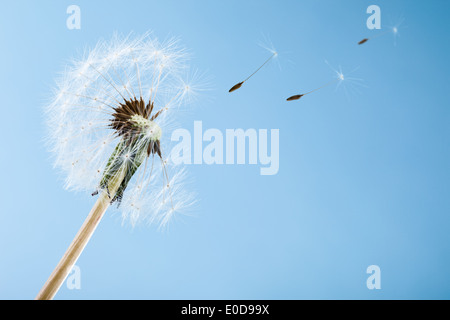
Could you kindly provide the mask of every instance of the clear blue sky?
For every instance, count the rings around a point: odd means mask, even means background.
[[[210,75],[212,89],[182,121],[183,126],[191,130],[194,120],[202,120],[204,128],[233,128],[280,129],[280,170],[277,176],[261,176],[257,165],[188,166],[200,201],[192,216],[178,217],[164,233],[147,226],[121,227],[120,217],[111,210],[102,222],[77,264],[82,272],[82,290],[60,289],[58,299],[385,299],[450,298],[450,166],[449,61],[449,1],[233,1],[126,1],[7,1],[0,12],[0,83],[2,120],[0,206],[0,299],[33,299],[79,229],[95,199],[85,194],[74,194],[63,190],[61,177],[54,169],[43,143],[45,131],[43,109],[56,76],[67,60],[115,32],[140,34],[152,29],[157,37],[179,36],[193,54],[192,65]],[[286,97],[316,87],[333,76],[325,61],[346,71],[359,67],[352,76],[364,79],[365,86],[350,94],[328,87],[297,102],[285,103]],[[366,29],[366,8],[373,3],[381,7],[383,28],[405,17],[396,46],[390,34],[359,46],[355,43],[378,32]],[[228,95],[228,89],[252,71],[269,56],[257,43],[268,35],[280,53],[280,66],[271,63],[235,93]],[[66,9],[71,3],[81,6],[82,30],[66,29]],[[373,264],[381,266],[381,290],[366,289],[366,268]]]

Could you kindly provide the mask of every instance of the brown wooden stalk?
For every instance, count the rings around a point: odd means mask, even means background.
[[[52,300],[60,288],[86,246],[109,206],[124,178],[126,173],[125,169],[119,171],[119,173],[111,179],[108,187],[109,195],[106,190],[102,191],[98,199],[87,218],[64,255],[34,300]]]

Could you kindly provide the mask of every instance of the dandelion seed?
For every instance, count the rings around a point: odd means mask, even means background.
[[[229,91],[230,93],[240,88],[241,88],[241,87],[244,83],[245,82],[241,82],[237,84],[232,87]]]
[[[230,93],[237,90],[242,87],[242,85],[252,77],[266,65],[270,61],[274,58],[277,57],[278,53],[275,51],[273,51],[271,56],[255,71],[249,76],[244,80],[238,83],[232,87],[229,91]]]
[[[305,95],[303,94],[299,94],[301,95],[295,95],[288,98],[287,97],[287,101],[291,101],[298,100]]]
[[[339,81],[343,81],[345,79],[340,77],[335,79],[334,79],[323,85],[319,87],[308,92],[302,94],[294,95],[286,99],[287,101],[291,101],[298,100],[304,96],[312,93],[321,89],[329,86]]]
[[[358,45],[361,45],[372,39],[372,40],[379,37],[383,36],[389,33],[393,33],[392,29],[385,32],[383,32],[370,38],[365,38],[358,42]]]
[[[383,36],[388,34],[392,34],[394,37],[394,45],[396,42],[396,40],[399,34],[399,28],[402,23],[403,23],[404,19],[402,17],[395,25],[391,26],[389,26],[387,30],[378,34],[374,36],[369,38],[365,38],[358,42],[358,45],[361,45],[367,42],[367,41],[375,39]]]
[[[365,38],[357,43],[360,45],[368,41],[370,39],[367,38]]]
[[[355,83],[361,85],[359,82],[363,80],[362,79],[350,77],[348,75],[344,75],[340,66],[338,71],[337,69],[336,69],[331,66],[328,62],[329,61],[325,61],[328,65],[333,71],[334,74],[334,78],[330,81],[321,86],[314,89],[305,93],[294,95],[286,99],[286,101],[293,101],[301,99],[304,96],[312,93],[322,89],[331,85],[336,84],[336,89],[338,89],[344,82],[348,82]],[[357,70],[356,69],[352,71],[348,74],[350,74]],[[347,90],[346,93],[347,95]]]
[[[101,41],[82,61],[74,61],[73,66],[64,73],[58,84],[58,90],[53,101],[47,108],[49,131],[49,144],[55,157],[55,166],[67,174],[66,189],[87,191],[99,197],[82,227],[64,256],[38,295],[36,299],[52,299],[83,250],[108,207],[113,203],[119,204],[124,222],[128,221],[133,225],[140,222],[159,222],[160,226],[166,225],[175,212],[193,202],[191,197],[180,184],[184,174],[175,170],[169,175],[168,164],[164,158],[164,129],[179,106],[185,105],[199,87],[181,79],[181,74],[187,69],[185,52],[174,39],[162,43],[148,34],[138,38],[114,36],[110,42]],[[154,174],[154,167],[159,167],[161,174]],[[154,161],[156,156],[160,161]]]
[[[298,100],[304,96],[312,93],[328,86],[332,84],[337,82],[338,81],[343,81],[339,79],[335,79],[319,87],[308,92],[302,94],[294,95],[286,99],[287,101],[291,101]]]

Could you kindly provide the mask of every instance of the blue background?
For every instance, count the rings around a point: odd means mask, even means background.
[[[63,191],[61,175],[53,169],[50,156],[44,146],[45,130],[43,108],[51,93],[55,78],[69,59],[116,31],[126,35],[133,30],[137,35],[152,29],[157,37],[179,36],[193,54],[192,65],[209,75],[212,89],[199,99],[199,105],[181,119],[184,127],[192,130],[194,120],[202,120],[204,128],[280,129],[280,170],[277,176],[261,176],[257,165],[192,165],[188,167],[200,202],[191,216],[178,216],[165,233],[148,226],[122,227],[119,214],[107,214],[77,264],[81,269],[81,290],[69,290],[64,284],[56,298],[65,299],[450,299],[449,102],[449,1],[205,1],[10,1],[1,5],[0,22],[1,157],[0,210],[0,299],[33,299],[69,245],[95,200],[88,195]],[[366,86],[351,94],[329,87],[296,102],[284,102],[288,96],[313,88],[329,80],[333,73],[323,60],[349,71],[359,67],[352,76],[363,78]],[[360,39],[379,33],[366,28],[366,8],[373,3],[381,7],[383,29],[402,15],[405,19],[395,46],[392,35],[383,36],[358,47]],[[269,56],[257,43],[268,35],[280,53],[279,63],[271,63],[235,93],[229,94],[227,89],[248,75]],[[66,29],[66,8],[72,3],[81,6],[81,30]],[[366,289],[366,268],[373,263],[381,268],[381,290]]]

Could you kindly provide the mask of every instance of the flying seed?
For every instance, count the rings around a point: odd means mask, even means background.
[[[232,87],[229,91],[230,93],[238,89],[242,86],[244,82],[241,82]]]
[[[299,95],[295,95],[288,98],[287,97],[287,101],[291,101],[298,100],[305,94],[301,94]]]
[[[385,35],[391,33],[396,37],[398,36],[398,28],[401,24],[403,21],[402,19],[397,25],[393,27],[389,27],[387,31],[383,32],[380,33],[374,36],[369,38],[365,38],[358,42],[358,45],[361,45],[365,43],[371,39],[374,39]]]
[[[338,82],[338,84],[342,83],[343,82],[345,78],[341,70],[339,71],[332,68],[335,73],[335,78],[332,80],[323,85],[305,93],[300,94],[291,96],[292,97],[287,98],[287,101],[293,101],[298,100],[304,96],[312,93],[321,89],[329,86],[333,84],[334,83]],[[331,67],[328,63],[327,61],[325,62]]]
[[[348,76],[358,69],[357,68],[350,72],[345,75],[344,74],[340,66],[338,69],[333,68],[327,61],[325,61],[333,71],[335,75],[333,79],[323,85],[305,93],[300,94],[291,96],[285,100],[290,101],[298,100],[304,96],[312,93],[316,91],[320,90],[333,84],[337,84],[336,89],[337,89],[341,86],[343,82],[346,82],[350,84],[352,83],[356,85],[359,85],[364,86],[360,83],[362,79],[351,77]]]
[[[359,42],[358,41],[358,45],[360,45],[368,41],[370,39],[366,38],[364,39]]]
[[[291,101],[298,100],[302,97],[309,94],[319,90],[328,86],[338,81],[343,81],[344,79],[344,78],[341,73],[336,79],[332,80],[325,84],[317,88],[305,93],[297,95],[292,96],[287,99],[287,101]]]

